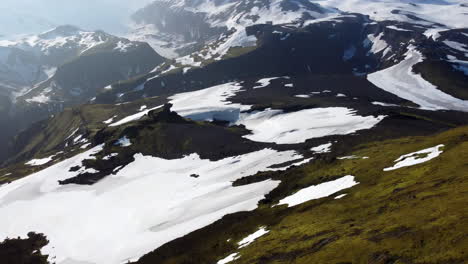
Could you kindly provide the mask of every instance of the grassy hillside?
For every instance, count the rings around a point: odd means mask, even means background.
[[[468,182],[468,127],[462,127],[435,136],[401,138],[396,140],[370,143],[358,146],[348,154],[370,158],[342,160],[335,159],[333,152],[302,167],[268,176],[282,180],[282,184],[265,199],[260,208],[252,212],[229,215],[212,225],[170,243],[143,257],[136,263],[213,263],[233,253],[239,253],[240,258],[230,263],[402,263],[466,263],[468,256],[466,249],[468,239],[466,235],[468,214],[466,210]],[[293,207],[280,206],[272,207],[282,198],[302,188],[338,178],[346,175],[355,175],[359,185],[330,197],[312,201]],[[382,170],[393,165],[395,160],[402,155],[438,145],[445,144],[444,151],[439,157],[422,164],[387,172]],[[241,239],[254,232],[264,225],[270,232],[250,245],[239,250],[237,244]],[[346,193],[344,198],[336,200],[332,197]]]

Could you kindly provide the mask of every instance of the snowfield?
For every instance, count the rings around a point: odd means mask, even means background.
[[[239,118],[240,112],[248,110],[252,107],[251,106],[232,103],[226,99],[233,96],[238,92],[242,91],[242,86],[237,83],[228,83],[196,91],[177,94],[169,98],[171,104],[173,104],[172,110],[184,117],[199,121],[204,121],[223,120],[232,122],[236,122]]]
[[[27,233],[33,231],[45,234],[51,242],[41,252],[50,256],[49,260],[58,264],[71,263],[119,264],[134,260],[166,243],[210,224],[230,213],[253,210],[264,196],[278,186],[279,182],[270,180],[237,187],[232,187],[232,182],[240,178],[255,174],[260,171],[282,170],[287,168],[273,169],[268,167],[303,158],[294,151],[279,152],[269,149],[216,161],[203,160],[196,154],[173,160],[169,160],[137,154],[134,161],[114,175],[110,175],[92,186],[70,185],[60,186],[57,181],[76,176],[78,172],[69,172],[70,167],[81,165],[82,161],[101,151],[103,146],[98,146],[88,151],[54,165],[30,176],[0,187],[0,240],[10,237],[26,237]],[[198,178],[189,177],[193,174],[198,174]]]
[[[369,15],[372,20],[382,21],[389,20],[407,22],[428,26],[426,25],[436,26],[441,29],[456,28],[466,27],[466,14],[468,11],[468,7],[461,4],[466,4],[466,0],[432,0],[428,1],[414,0],[406,0],[404,1],[398,0],[314,0],[312,1],[326,7],[337,8],[342,11],[348,12],[359,13]],[[412,15],[422,19],[412,19]],[[439,23],[445,26],[433,25],[436,23]],[[392,11],[399,10],[399,13]],[[411,15],[406,16],[405,14]]]
[[[423,79],[421,75],[413,73],[413,66],[418,63],[423,61],[423,57],[421,53],[416,50],[414,46],[410,46],[406,54],[406,58],[398,64],[388,68],[368,75],[367,79],[376,86],[386,91],[394,94],[402,98],[413,102],[419,105],[422,109],[429,110],[454,110],[468,112],[468,101],[463,100],[456,98],[437,89],[437,87]]]
[[[444,147],[443,143],[441,145],[415,152],[404,155],[395,160],[396,164],[394,166],[390,167],[384,169],[384,171],[390,171],[398,169],[423,163],[431,160],[437,157],[444,152],[440,149]]]
[[[294,194],[283,199],[279,203],[280,206],[286,204],[291,207],[313,200],[322,198],[327,197],[342,190],[350,188],[358,184],[355,180],[355,176],[348,175],[333,181],[323,183],[303,189]]]
[[[284,113],[279,110],[274,110],[268,109],[261,112],[255,112],[251,114],[242,114],[240,120],[236,123],[245,125],[247,129],[252,130],[252,135],[244,136],[252,141],[265,142],[270,142],[280,144],[290,144],[303,143],[308,139],[321,137],[331,135],[342,135],[351,134],[359,130],[368,129],[373,127],[385,118],[385,116],[367,116],[365,117],[356,115],[354,110],[342,107],[331,107],[327,108],[321,108],[309,109],[288,113]]]
[[[184,117],[199,121],[206,121],[221,120],[231,122],[230,124],[243,125],[253,133],[244,137],[251,140],[261,142],[270,142],[280,144],[292,144],[305,142],[307,139],[320,137],[328,135],[341,135],[350,134],[363,129],[369,129],[373,127],[385,118],[385,116],[358,116],[353,109],[338,107],[308,109],[289,113],[285,113],[281,110],[277,110],[267,109],[263,111],[257,111],[249,113],[243,112],[250,109],[252,106],[229,102],[228,98],[242,91],[242,86],[238,83],[228,83],[197,91],[178,94],[170,97],[170,101],[173,105],[172,110]]]

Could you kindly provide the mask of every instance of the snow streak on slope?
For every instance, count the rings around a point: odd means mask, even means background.
[[[311,148],[311,151],[315,153],[321,154],[330,152],[331,151],[332,143],[325,143],[327,144],[323,144],[316,147]]]
[[[412,153],[406,154],[400,157],[396,160],[395,159],[396,164],[394,166],[387,168],[384,169],[384,171],[390,171],[405,167],[411,166],[423,163],[431,160],[437,157],[444,152],[440,149],[444,147],[444,145],[442,144],[437,146],[419,151]]]
[[[146,115],[151,111],[158,109],[162,107],[162,105],[153,108],[144,110],[144,109],[137,113],[126,117],[116,122],[109,125],[109,126],[113,127],[118,126],[131,122],[135,121],[140,119]],[[104,121],[105,123],[107,122],[109,123],[113,121],[114,117],[106,121]]]
[[[253,243],[254,241],[263,236],[269,233],[270,231],[265,228],[267,227],[261,227],[260,229],[253,233],[249,235],[240,241],[238,243],[239,247],[237,248],[240,249],[246,247]],[[233,253],[222,259],[217,262],[217,264],[226,264],[240,258],[240,257],[239,253]]]
[[[238,253],[234,253],[218,261],[217,264],[226,264],[238,259],[239,257],[240,259],[240,257]]]
[[[421,77],[421,75],[413,73],[413,66],[423,61],[423,57],[421,53],[416,50],[414,46],[410,46],[406,54],[406,58],[398,64],[386,69],[368,75],[367,79],[378,87],[391,93],[420,105],[422,109],[431,110],[454,110],[468,112],[468,102],[454,97],[443,92],[433,85]]]
[[[354,176],[349,175],[333,181],[323,183],[303,189],[294,194],[283,199],[279,203],[279,205],[287,204],[289,208],[312,200],[323,198],[338,192],[345,189],[350,188],[360,183],[355,181]]]
[[[232,182],[240,178],[253,175],[260,171],[281,170],[268,167],[303,158],[294,151],[279,152],[268,149],[216,161],[202,160],[196,153],[180,159],[170,160],[136,154],[135,161],[129,164],[115,175],[111,175],[91,186],[71,185],[60,186],[57,181],[73,177],[80,172],[69,172],[70,168],[81,164],[83,160],[100,151],[103,147],[99,146],[91,150],[59,163],[39,172],[0,188],[0,240],[10,237],[25,236],[31,231],[45,234],[51,243],[41,251],[50,256],[49,260],[58,264],[73,263],[118,264],[137,259],[143,255],[168,242],[215,222],[227,214],[255,209],[259,200],[276,187],[280,182],[270,180],[237,187],[232,187]],[[189,177],[193,174],[198,174],[198,178]]]
[[[251,108],[251,106],[228,102],[228,98],[233,96],[237,93],[242,91],[242,86],[237,83],[228,83],[197,91],[179,94],[170,98],[173,105],[172,110],[185,117],[195,120],[202,120],[206,121],[219,120],[227,121],[237,125],[245,125],[247,129],[251,130],[252,134],[245,137],[251,140],[261,142],[271,142],[279,144],[291,144],[304,142],[308,139],[330,135],[340,135],[353,133],[359,130],[371,128],[383,120],[384,116],[375,117],[371,116],[364,117],[356,115],[354,110],[342,107],[335,107],[310,109],[289,113],[285,113],[281,110],[277,110],[267,109],[263,111],[245,112]]]
[[[248,246],[254,242],[257,239],[269,233],[269,229],[268,231],[265,227],[261,227],[260,229],[253,233],[243,239],[238,243],[240,249]]]

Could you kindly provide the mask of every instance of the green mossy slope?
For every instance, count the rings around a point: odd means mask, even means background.
[[[307,165],[284,172],[272,174],[272,178],[282,179],[282,184],[261,203],[260,208],[252,212],[229,215],[212,225],[174,241],[143,257],[136,263],[214,263],[230,254],[238,252],[241,258],[229,263],[237,264],[242,263],[412,263],[466,263],[468,256],[467,246],[468,214],[466,207],[468,200],[468,127],[462,127],[434,136],[401,138],[401,139],[370,143],[358,146],[349,154],[367,158],[341,160],[328,157],[319,158]],[[280,206],[272,207],[282,198],[303,188],[340,177],[346,175],[355,175],[359,185],[326,198],[312,201],[294,207]],[[438,157],[425,163],[384,173],[383,168],[392,166],[397,158],[404,154],[435,146],[445,143],[444,152]],[[270,232],[247,247],[238,250],[237,242],[264,225]],[[349,195],[335,201],[334,196],[345,193]]]

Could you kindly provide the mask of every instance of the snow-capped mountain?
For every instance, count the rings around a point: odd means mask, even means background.
[[[179,0],[175,1],[156,1],[135,13],[132,17],[136,25],[135,31],[130,37],[131,39],[144,40],[150,43],[158,52],[169,57],[176,57],[180,55],[186,55],[214,42],[224,35],[229,35],[224,42],[238,46],[251,45],[254,40],[246,37],[245,28],[252,25],[273,22],[279,24],[287,23],[300,24],[307,20],[316,19],[339,14],[335,9],[327,9],[308,1],[285,0],[263,1],[246,0],[240,1],[205,1]],[[220,52],[225,52],[223,47],[219,47]]]
[[[54,29],[38,35],[33,35],[12,41],[8,40],[0,41],[0,47],[2,51],[1,61],[3,66],[1,71],[7,73],[0,79],[3,81],[17,82],[19,87],[32,86],[52,76],[57,68],[67,62],[79,56],[98,51],[98,49],[115,50],[124,52],[141,44],[117,37],[113,36],[101,31],[85,31],[73,26],[60,26]]]
[[[465,111],[467,95],[465,85],[467,78],[466,71],[467,55],[464,44],[467,40],[467,30],[463,28],[447,29],[439,29],[437,36],[427,33],[434,29],[432,24],[424,26],[402,21],[373,21],[367,15],[330,12],[317,19],[310,17],[304,20],[298,16],[292,20],[278,20],[279,24],[268,23],[268,16],[259,24],[243,26],[196,51],[159,67],[149,74],[135,81],[133,85],[113,87],[98,97],[98,101],[105,102],[133,100],[141,97],[162,95],[175,91],[186,91],[223,83],[234,79],[251,77],[305,73],[314,74],[331,74],[344,73],[367,79],[373,85],[419,105],[423,108]],[[396,82],[397,78],[405,78],[403,83]]]
[[[57,68],[51,76],[20,96],[11,108],[20,113],[16,118],[51,116],[17,133],[4,150],[7,155],[0,170],[0,216],[0,258],[12,263],[168,264],[337,263],[466,263],[465,233],[468,144],[468,29],[466,6],[461,0],[402,1],[334,0],[158,0],[133,15],[137,27],[128,40],[97,32],[88,32],[68,26],[15,42],[4,43],[5,49],[31,54]],[[2,59],[11,71],[25,68],[19,59]],[[57,64],[53,61],[68,56],[72,59]],[[164,60],[149,45],[170,59]]]
[[[395,21],[423,26],[427,29],[425,34],[430,36],[437,35],[441,31],[462,27],[466,25],[466,14],[468,10],[468,6],[463,0],[437,1],[407,1],[383,0],[377,1],[359,0],[343,1],[325,0],[315,1],[303,0],[299,1],[291,0],[257,1],[252,0],[234,1],[205,1],[183,0],[172,1],[164,0],[158,0],[138,11],[132,16],[134,23],[134,32],[128,36],[132,39],[149,42],[158,52],[167,57],[173,58],[186,55],[202,47],[219,39],[223,35],[233,31],[238,32],[225,41],[235,45],[246,45],[252,43],[243,36],[243,29],[248,26],[270,22],[276,24],[290,24],[299,25],[308,20],[338,16],[342,13],[357,13],[368,15],[372,20],[381,21]]]
[[[34,86],[21,97],[28,102],[46,103],[50,101],[67,102],[71,100],[62,96],[80,97],[80,101],[89,100],[96,94],[96,90],[120,80],[126,80],[149,71],[162,62],[162,58],[149,47],[146,43],[130,41],[126,39],[113,36],[101,31],[91,32],[82,30],[72,26],[62,26],[39,35],[26,38],[17,42],[8,43],[8,46],[18,48],[35,54],[44,65],[56,68],[52,77],[45,82]],[[83,93],[88,93],[85,97],[81,98]]]
[[[355,34],[360,36],[351,43],[347,40],[329,39],[322,41],[343,41],[342,45],[347,45],[343,58],[353,64],[353,73],[363,75],[397,64],[404,59],[404,55],[408,50],[410,41],[420,51],[429,44],[428,51],[420,63],[431,64],[436,60],[447,66],[438,66],[449,70],[438,69],[448,74],[453,69],[466,73],[466,60],[464,44],[467,32],[463,27],[466,17],[466,5],[459,1],[309,1],[184,1],[157,1],[136,13],[133,18],[140,27],[133,37],[150,42],[155,49],[159,50],[168,57],[175,58],[175,62],[159,69],[159,73],[172,72],[176,69],[183,69],[184,73],[191,69],[250,51],[259,44],[259,38],[265,40],[265,36],[259,35],[255,25],[270,24],[277,29],[269,31],[281,35],[281,39],[285,40],[296,31],[310,27],[323,27],[332,26],[337,23],[346,23],[360,19],[360,26],[353,29]],[[430,78],[427,67],[415,67],[426,71],[423,76]],[[460,88],[448,89],[460,97]],[[455,79],[461,80],[466,78],[459,74]],[[156,39],[157,43],[151,42],[152,38]],[[459,80],[455,86],[460,86]],[[461,99],[467,98],[462,94]]]
[[[0,93],[14,104],[9,107],[2,108],[2,112],[7,123],[11,120],[18,120],[14,125],[17,131],[26,127],[33,122],[38,121],[62,110],[66,107],[84,103],[96,96],[98,92],[114,82],[123,81],[150,71],[164,60],[148,44],[114,36],[101,31],[86,31],[73,26],[60,26],[41,34],[28,36],[12,41],[5,40],[0,42]],[[8,138],[9,133],[4,133],[1,139]]]

